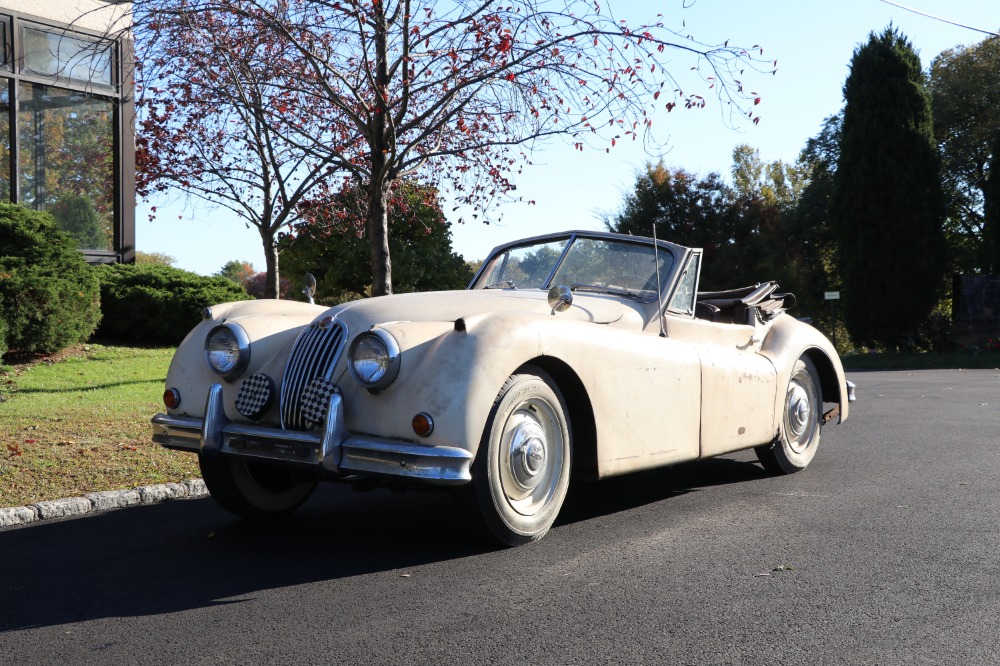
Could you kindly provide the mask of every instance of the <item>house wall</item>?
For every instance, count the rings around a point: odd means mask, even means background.
[[[90,263],[133,262],[135,255],[135,173],[133,45],[129,29],[132,3],[101,0],[0,0],[0,99],[0,197],[51,213],[65,230],[77,236],[81,251]],[[95,64],[94,70],[80,64],[80,58]]]
[[[0,8],[19,13],[99,32],[104,32],[110,29],[120,30],[127,27],[127,19],[131,11],[132,2],[107,2],[103,0],[0,0]]]

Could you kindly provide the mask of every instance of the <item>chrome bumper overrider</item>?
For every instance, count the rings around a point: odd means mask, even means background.
[[[222,386],[216,383],[209,391],[204,419],[158,414],[152,418],[153,441],[169,448],[195,451],[207,456],[223,454],[244,458],[273,461],[311,468],[333,474],[362,474],[410,479],[431,484],[458,485],[471,480],[470,467],[473,455],[468,451],[454,447],[426,446],[415,443],[349,434],[344,427],[342,395],[335,394],[330,397],[326,421],[321,429],[313,431],[294,431],[229,422],[224,412]]]

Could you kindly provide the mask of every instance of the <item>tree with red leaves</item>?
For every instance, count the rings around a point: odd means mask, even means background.
[[[651,131],[655,108],[704,108],[707,98],[683,84],[673,70],[689,67],[690,83],[703,93],[710,90],[730,114],[758,121],[752,110],[761,98],[743,86],[744,70],[772,72],[777,63],[764,60],[761,49],[702,44],[657,20],[637,25],[618,19],[607,6],[587,0],[135,0],[135,29],[140,68],[140,192],[177,185],[198,196],[230,206],[259,229],[266,246],[273,251],[275,230],[295,217],[321,213],[315,202],[331,201],[346,182],[363,182],[367,195],[366,226],[376,296],[392,292],[387,217],[395,182],[416,177],[428,186],[449,194],[456,203],[485,210],[512,194],[515,178],[544,139],[565,136],[576,148],[609,147],[626,138],[658,143]],[[268,273],[277,278],[277,255],[268,254]],[[673,62],[684,54],[691,62]]]

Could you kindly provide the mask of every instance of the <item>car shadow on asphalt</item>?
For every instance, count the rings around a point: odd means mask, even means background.
[[[255,591],[395,570],[461,558],[487,556],[497,551],[469,530],[466,511],[447,493],[410,492],[401,494],[380,490],[360,494],[343,485],[323,484],[299,511],[274,524],[256,524],[232,518],[208,498],[178,500],[102,513],[76,519],[48,521],[0,531],[0,632],[60,625],[102,618],[156,615],[232,603]],[[555,528],[650,505],[709,486],[743,482],[767,476],[758,466],[743,460],[714,459],[587,484],[570,495]]]

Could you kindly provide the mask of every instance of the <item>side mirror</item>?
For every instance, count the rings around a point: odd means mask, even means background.
[[[548,293],[547,299],[553,315],[557,312],[562,312],[569,309],[573,301],[573,296],[570,287],[560,284],[552,287]]]
[[[310,273],[306,273],[304,277],[304,286],[302,293],[306,295],[308,303],[313,304],[315,303],[314,296],[317,284],[314,276]]]

